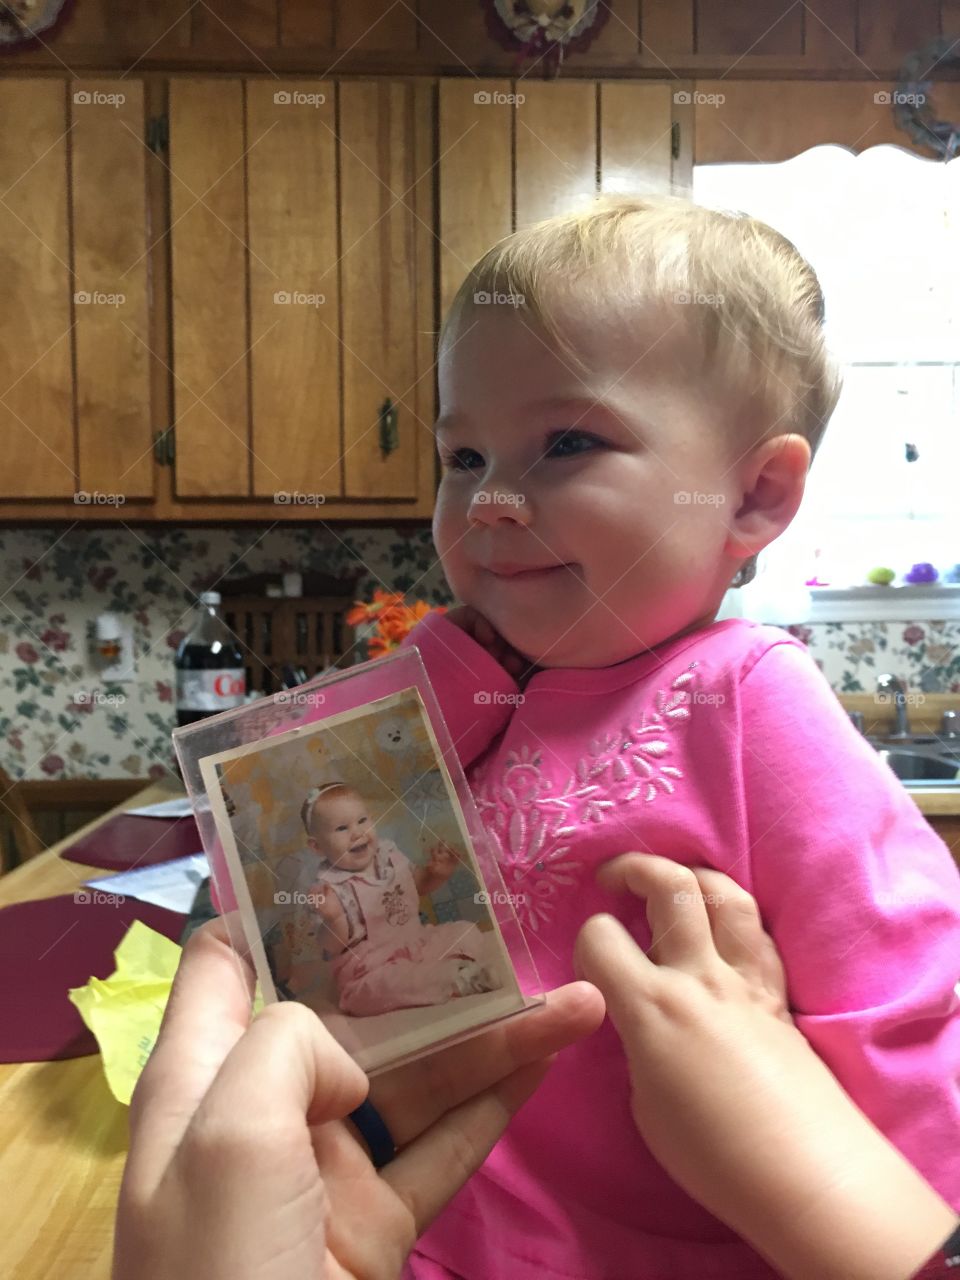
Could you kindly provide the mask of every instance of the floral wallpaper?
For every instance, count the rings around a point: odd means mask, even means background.
[[[228,528],[7,528],[0,533],[0,765],[15,779],[163,777],[174,764],[169,736],[174,724],[173,652],[188,627],[195,593],[221,585],[224,578],[290,570],[323,571],[338,576],[362,566],[356,594],[366,600],[378,586],[438,605],[453,602],[432,548],[429,528],[311,526],[266,528],[261,525]],[[905,677],[912,688],[960,693],[960,622],[831,624],[791,628],[808,646],[833,686],[840,692],[870,691],[884,669]],[[103,611],[117,612],[133,625],[137,679],[126,684],[100,685],[91,654],[94,618]]]

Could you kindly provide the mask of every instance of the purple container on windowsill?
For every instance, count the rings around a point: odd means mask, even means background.
[[[903,582],[914,585],[934,583],[938,580],[939,575],[934,565],[928,562],[920,562],[914,564],[908,572],[903,575]]]

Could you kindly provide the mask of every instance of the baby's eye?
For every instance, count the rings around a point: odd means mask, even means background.
[[[469,470],[476,466],[477,462],[469,462],[467,458],[479,459],[482,466],[482,459],[476,451],[468,448],[463,448],[451,453],[441,453],[441,464],[444,469],[454,471]]]
[[[567,429],[558,432],[552,433],[546,456],[565,457],[574,456],[602,443],[598,438],[586,432],[575,429]]]

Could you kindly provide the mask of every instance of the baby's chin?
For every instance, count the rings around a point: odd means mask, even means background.
[[[531,637],[518,636],[514,639],[504,637],[528,665],[540,670],[606,668],[633,656],[644,649],[642,644],[623,643],[618,649],[599,640],[594,647],[578,644],[576,628],[572,628],[565,636],[562,628],[552,638],[538,637],[539,643]]]

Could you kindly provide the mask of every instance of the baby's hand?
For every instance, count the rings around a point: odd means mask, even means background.
[[[461,605],[448,610],[445,615],[446,619],[462,629],[487,651],[514,679],[525,682],[537,668],[526,659],[503,638],[486,618],[471,606]]]
[[[318,913],[328,924],[337,918],[341,910],[338,898],[329,885],[324,882],[320,882],[313,886],[311,899]]]
[[[457,853],[450,847],[442,842],[430,848],[426,869],[429,875],[445,882],[453,873],[456,868],[457,860]]]

